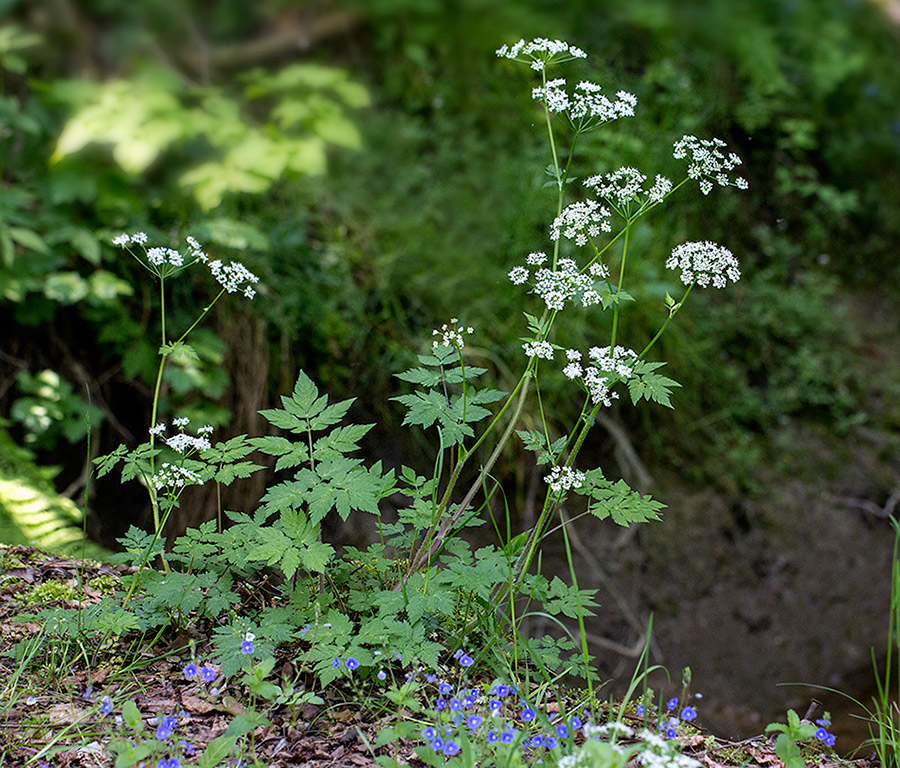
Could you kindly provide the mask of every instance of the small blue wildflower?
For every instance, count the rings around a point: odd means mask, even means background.
[[[490,693],[494,694],[502,698],[507,696],[510,692],[509,686],[502,684],[497,684],[491,689]]]
[[[819,727],[814,734],[817,739],[824,742],[828,735],[829,735],[827,731],[824,727]]]
[[[311,627],[312,626],[308,623],[300,630],[299,635],[301,639],[307,634]]]
[[[466,695],[463,700],[463,705],[466,709],[475,705],[477,701],[477,697],[474,697],[470,695]]]
[[[492,730],[488,730],[487,739],[488,743],[496,743],[500,738],[496,732]]]
[[[450,709],[454,711],[458,711],[462,709],[462,705],[459,700],[455,696],[449,700],[449,705]]]
[[[551,736],[545,740],[545,745],[546,749],[551,750],[555,749],[558,744],[556,738]]]
[[[458,659],[463,655],[464,651],[461,649],[457,649],[453,654],[453,659]]]
[[[345,665],[351,672],[355,670],[360,666],[358,660],[351,656],[346,660]]]
[[[332,663],[332,667],[333,669],[337,669],[339,667],[340,661],[339,662],[340,657],[335,657],[335,658]]]
[[[421,735],[426,741],[430,741],[435,738],[437,734],[436,729],[432,726],[427,726],[423,731]]]
[[[836,738],[834,734],[829,733],[827,737],[824,741],[824,744],[829,747],[833,747],[836,742]]]
[[[687,706],[682,709],[681,716],[682,720],[690,721],[694,720],[698,716],[694,708],[690,706]]]
[[[816,724],[822,726],[826,728],[831,725],[831,721],[827,717],[823,717],[816,720]]]
[[[156,733],[156,739],[160,741],[166,741],[172,734],[172,729],[166,728],[163,724],[159,724],[157,728]]]
[[[530,745],[533,748],[537,748],[543,746],[544,740],[541,735],[536,735],[531,738]]]
[[[449,739],[444,745],[442,750],[444,754],[448,756],[452,756],[458,754],[460,750],[460,746],[455,742]]]
[[[436,682],[437,678],[434,674],[429,673],[425,675],[425,679],[427,683],[432,683]]]
[[[215,679],[216,675],[216,670],[211,667],[207,665],[204,665],[201,670],[202,679],[206,682],[211,682]]]
[[[186,679],[190,679],[194,677],[198,674],[198,669],[196,665],[192,662],[183,667],[183,673]]]
[[[121,727],[124,723],[124,719],[122,715],[117,714],[115,717],[115,723],[117,727]]]
[[[489,705],[492,714],[497,715],[502,707],[502,702],[498,699],[491,699]]]
[[[522,710],[521,714],[521,718],[524,722],[528,722],[534,719],[536,715],[535,710],[529,707],[527,707]]]
[[[376,676],[380,681],[384,681],[387,677],[386,672],[382,669],[383,670],[379,670]]]
[[[111,713],[113,709],[113,704],[109,697],[104,697],[101,701],[101,708],[100,710],[103,715],[107,715]]]
[[[510,744],[514,741],[515,735],[515,731],[507,729],[501,734],[500,739],[501,743],[506,744]]]
[[[436,701],[435,706],[435,710],[439,711],[445,708],[447,703],[445,699],[442,697]]]
[[[173,732],[177,725],[177,719],[172,716],[168,716],[163,719],[163,723],[164,727]]]
[[[442,750],[444,746],[444,742],[442,738],[438,736],[433,739],[430,743],[431,748],[435,751],[438,752]]]
[[[677,708],[678,704],[678,697],[673,697],[668,701],[667,706],[667,711],[671,711]]]
[[[254,653],[254,647],[251,641],[244,640],[241,644],[241,653],[245,655],[250,655]]]
[[[570,719],[570,724],[573,730],[576,731],[582,728],[583,723],[581,719],[576,715]]]
[[[639,704],[636,708],[636,715],[640,717],[644,715],[645,708],[643,704]]]
[[[438,690],[440,694],[445,696],[450,694],[452,692],[452,688],[449,683],[443,682],[438,685]]]
[[[188,741],[184,740],[180,740],[179,743],[181,749],[189,755],[193,755],[195,752],[195,748]]]
[[[473,658],[467,654],[463,654],[459,659],[459,665],[465,668],[472,666],[474,662]]]
[[[665,735],[669,738],[675,738],[677,734],[676,728],[672,727],[668,727],[665,731]]]
[[[563,739],[568,738],[569,732],[567,726],[564,724],[558,724],[555,729],[555,731],[558,737]]]
[[[477,699],[480,697],[480,692],[478,688],[471,688],[468,695],[474,698]]]
[[[481,715],[471,714],[466,719],[466,723],[467,727],[471,730],[475,730],[483,723],[484,719]]]
[[[218,688],[216,687],[212,687],[209,692],[212,697],[216,697],[218,696],[220,692]]]

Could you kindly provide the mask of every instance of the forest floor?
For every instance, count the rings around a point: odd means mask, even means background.
[[[108,694],[120,699],[125,691],[151,728],[157,723],[148,713],[177,712],[177,738],[191,742],[198,750],[225,732],[233,716],[245,713],[248,702],[237,689],[213,702],[199,694],[200,684],[185,679],[181,671],[190,658],[191,641],[200,652],[209,644],[208,629],[201,626],[137,647],[129,636],[101,653],[80,645],[78,652],[63,659],[50,637],[44,632],[41,647],[25,663],[16,660],[43,635],[40,620],[23,618],[52,603],[28,605],[24,597],[43,585],[44,593],[77,589],[79,584],[99,578],[118,579],[126,569],[95,562],[56,557],[29,547],[0,545],[0,673],[4,681],[0,691],[0,767],[34,766],[60,768],[111,768],[116,759],[106,747],[113,734],[112,720],[99,711],[98,703]],[[402,716],[396,709],[361,707],[345,691],[318,691],[325,704],[283,707],[265,712],[273,724],[259,727],[254,734],[254,754],[262,764],[274,767],[376,766],[375,754],[392,754],[400,765],[425,766],[414,750],[423,743],[399,740],[379,749],[371,749],[381,731]],[[755,766],[778,768],[784,764],[775,752],[773,738],[763,735],[737,742],[713,737],[700,727],[679,736],[684,753],[708,768]],[[803,748],[805,765],[826,767],[873,768],[879,764],[874,755],[854,760],[842,759],[814,742]],[[83,605],[100,599],[99,593],[86,587],[79,598]],[[76,609],[79,600],[62,597],[54,604]],[[282,675],[290,674],[290,665],[285,663]]]

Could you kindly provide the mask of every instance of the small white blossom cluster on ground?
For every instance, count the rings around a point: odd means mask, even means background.
[[[611,232],[611,225],[609,220],[612,214],[610,210],[593,200],[585,200],[572,203],[562,210],[560,214],[554,219],[550,229],[550,238],[554,241],[558,240],[561,236],[574,241],[579,247],[587,244],[589,238],[594,238],[599,236],[601,232]]]
[[[748,189],[748,183],[745,178],[738,176],[731,178],[727,174],[742,163],[740,157],[732,152],[726,156],[719,150],[727,146],[725,142],[717,138],[701,140],[692,135],[685,135],[674,144],[673,156],[677,159],[688,159],[688,177],[699,181],[700,191],[707,196],[716,183],[723,187],[732,186],[742,189]]]
[[[617,91],[615,102],[602,93],[602,86],[589,81],[582,81],[577,84],[571,94],[565,90],[566,79],[558,78],[548,81],[544,86],[532,88],[532,99],[542,101],[550,112],[565,114],[571,122],[581,130],[588,130],[618,118],[634,116],[634,109],[638,100],[633,94],[623,91]]]
[[[189,484],[202,484],[202,480],[197,473],[183,467],[171,464],[167,462],[162,464],[160,470],[151,478],[151,482],[157,491],[167,488],[181,488]]]
[[[623,761],[631,757],[629,764],[635,763],[652,768],[700,768],[700,762],[681,753],[679,743],[672,739],[664,739],[646,728],[637,734],[638,743],[628,746],[612,741],[608,742],[609,746],[622,756]],[[609,738],[614,732],[628,739],[635,738],[635,732],[631,727],[619,722],[612,722],[607,725],[599,726],[589,723],[585,725],[584,732],[589,740],[599,740]],[[594,763],[587,742],[573,753],[560,758],[558,762],[559,768],[590,768]]]
[[[580,379],[595,405],[601,403],[607,407],[611,406],[613,399],[618,399],[618,394],[609,388],[614,383],[612,374],[626,380],[633,376],[633,367],[638,355],[633,351],[617,345],[613,351],[608,347],[593,347],[587,352],[592,364],[585,366],[581,364],[582,355],[580,351],[572,349],[565,351],[568,362],[563,371],[564,375],[571,380]]]
[[[739,264],[729,249],[708,241],[682,243],[673,249],[672,254],[666,262],[666,267],[673,270],[680,269],[682,282],[686,285],[690,285],[694,282],[703,287],[707,287],[710,283],[717,288],[724,288],[729,280],[736,283],[740,278]]]
[[[585,479],[584,473],[565,466],[556,466],[551,469],[550,474],[544,477],[544,481],[549,485],[552,492],[557,493],[567,491],[573,488],[581,488]]]
[[[528,358],[537,357],[543,359],[552,360],[554,356],[554,350],[552,345],[546,341],[530,341],[522,345]]]
[[[591,176],[584,181],[584,185],[593,189],[598,196],[604,198],[617,208],[625,207],[636,201],[641,207],[650,204],[660,204],[673,188],[673,184],[667,177],[657,174],[654,184],[647,190],[644,185],[647,180],[647,176],[632,167],[622,167],[612,172]]]
[[[202,451],[209,450],[211,446],[208,436],[213,430],[213,426],[207,425],[197,429],[197,436],[188,435],[182,430],[188,425],[190,420],[186,417],[174,418],[172,423],[174,427],[178,427],[182,431],[165,439],[166,444],[181,455],[191,450]],[[152,436],[162,436],[167,427],[161,422],[148,430]]]
[[[586,58],[587,54],[582,50],[563,41],[537,38],[527,43],[522,39],[512,45],[502,45],[495,53],[499,57],[528,63],[535,71],[542,71],[549,62],[554,61],[559,62],[577,58]]]
[[[575,261],[570,259],[560,259],[555,270],[548,268],[540,268],[536,270],[533,279],[534,292],[538,294],[550,310],[563,310],[566,301],[573,300],[580,296],[580,303],[585,307],[597,304],[602,300],[594,286],[595,281],[609,278],[609,269],[600,262],[591,263],[586,272],[580,271]],[[509,272],[509,279],[515,284],[523,284],[529,280],[530,272],[526,266],[518,266]]]
[[[474,333],[474,327],[460,327],[458,318],[451,318],[449,324],[443,324],[440,329],[433,330],[432,335],[442,337],[439,339],[435,339],[432,343],[433,348],[440,346],[449,347],[453,346],[461,350],[464,346],[464,337],[465,335]]]

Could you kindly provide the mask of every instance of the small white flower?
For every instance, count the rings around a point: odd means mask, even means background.
[[[582,246],[587,245],[589,238],[597,238],[601,232],[611,232],[611,226],[610,222],[611,212],[599,203],[593,200],[577,201],[569,205],[555,218],[550,229],[550,238],[555,241],[562,237],[573,240],[577,245]]]
[[[527,43],[522,39],[512,45],[502,45],[496,52],[497,56],[529,64],[535,71],[542,71],[550,62],[559,62],[577,58],[586,58],[587,54],[582,50],[563,41],[537,38]]]
[[[128,244],[132,238],[127,234],[122,234],[113,239],[113,244],[119,246],[124,246]]]
[[[152,435],[156,436],[160,435],[165,432],[166,427],[164,423],[160,421],[156,426],[149,428],[148,432]]]
[[[474,333],[474,327],[455,327],[459,322],[458,318],[452,317],[449,324],[443,324],[440,329],[431,331],[433,336],[441,336],[440,340],[433,341],[432,346],[434,348],[441,346],[449,347],[453,346],[461,350],[464,346],[464,339],[465,335]]]
[[[584,484],[585,476],[581,471],[574,470],[570,467],[555,466],[551,470],[550,474],[544,477],[544,481],[549,485],[553,493],[558,493],[567,491],[573,488],[580,488]]]
[[[742,164],[740,157],[732,152],[726,157],[721,150],[726,146],[725,142],[717,138],[702,140],[692,135],[685,135],[674,144],[673,157],[688,160],[688,176],[699,181],[701,192],[705,195],[711,191],[715,182],[722,186],[734,186],[740,189],[745,189],[749,186],[743,177],[730,178],[728,172]]]
[[[245,286],[243,293],[245,297],[252,300],[256,294],[256,292],[251,286]]]
[[[674,248],[670,257],[666,262],[667,269],[681,269],[681,281],[687,286],[695,282],[702,287],[707,287],[710,283],[717,288],[725,288],[727,281],[736,282],[741,278],[738,262],[729,249],[708,241],[684,243]]]
[[[539,266],[545,263],[548,258],[546,254],[542,252],[532,252],[527,255],[526,260],[526,264],[533,266]]]
[[[523,266],[516,266],[508,274],[509,278],[514,284],[519,285],[524,284],[528,279],[530,274],[527,268]]]
[[[214,430],[213,426],[209,425],[201,426],[197,431],[198,435],[205,435],[209,434]]]
[[[566,350],[566,358],[570,361],[580,361],[582,358],[582,353],[578,350],[570,348]]]
[[[253,642],[256,638],[256,637],[253,633],[248,631],[245,635],[244,641],[248,642]]]
[[[161,247],[154,247],[147,250],[147,258],[150,263],[156,266],[161,266],[166,263],[166,255],[167,257],[166,249]]]
[[[202,482],[197,473],[182,467],[168,463],[164,463],[158,472],[152,477],[150,481],[158,491],[167,488],[180,488],[188,484],[201,484]]]
[[[148,241],[148,236],[143,232],[139,232],[132,235],[131,238],[132,242],[140,244],[144,244]]]
[[[543,359],[552,360],[554,356],[554,351],[552,345],[546,341],[532,341],[522,345],[527,357],[530,358],[537,357]]]
[[[563,373],[567,378],[572,379],[580,378],[583,374],[582,366],[577,362],[571,362],[563,368]]]
[[[172,424],[177,427],[182,428],[186,426],[190,423],[190,419],[187,417],[177,417],[172,420]]]

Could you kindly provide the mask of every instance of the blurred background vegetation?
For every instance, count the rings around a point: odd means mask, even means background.
[[[155,285],[110,242],[120,232],[146,231],[155,243],[174,245],[193,234],[219,258],[242,260],[265,285],[254,302],[222,301],[211,322],[191,336],[200,358],[175,360],[168,372],[162,412],[216,425],[221,436],[264,429],[255,413],[289,388],[301,367],[335,397],[357,396],[356,419],[380,423],[368,445],[369,457],[426,466],[430,448],[420,436],[400,431],[393,378],[451,315],[477,327],[476,355],[507,388],[520,370],[523,296],[504,276],[528,251],[544,249],[553,199],[542,186],[547,154],[527,71],[495,58],[500,44],[537,36],[565,38],[591,54],[577,74],[639,96],[638,117],[591,134],[580,145],[575,174],[581,177],[627,165],[674,176],[681,171],[670,147],[683,133],[721,137],[743,158],[751,192],[684,195],[635,232],[635,302],[624,317],[629,344],[637,347],[658,324],[677,278],[661,268],[672,246],[685,240],[715,239],[739,256],[744,277],[733,290],[695,294],[657,351],[679,383],[675,410],[615,408],[589,447],[593,459],[668,503],[677,519],[680,499],[712,491],[729,521],[722,535],[770,525],[765,512],[755,521],[746,501],[766,498],[789,477],[846,502],[889,542],[885,514],[900,485],[900,330],[896,311],[900,281],[900,80],[896,75],[900,34],[889,7],[873,0],[787,0],[668,2],[664,0],[309,0],[0,0],[0,418],[5,473],[80,501],[89,433],[92,456],[142,441],[147,429],[159,334]],[[132,522],[147,522],[142,491],[112,482],[92,485],[86,523],[93,539],[109,548]],[[208,276],[195,274],[172,284],[172,327],[185,328],[211,294]],[[598,321],[585,313],[567,318],[556,341],[581,348],[596,342]],[[534,469],[513,449],[501,469],[522,509]],[[179,529],[212,516],[215,501],[200,492],[180,509]],[[564,427],[576,410],[563,387],[546,405]],[[248,507],[262,491],[261,480],[236,488],[226,507]],[[0,532],[9,541],[29,539],[5,504]],[[638,588],[632,597],[636,614],[663,609]],[[867,462],[851,479],[840,473],[849,454]],[[71,512],[59,512],[59,526],[71,525]]]

